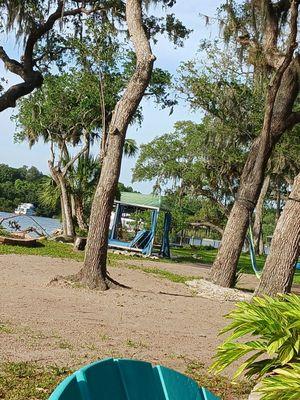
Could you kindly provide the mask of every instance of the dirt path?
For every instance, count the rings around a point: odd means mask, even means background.
[[[183,370],[188,360],[198,360],[208,365],[219,341],[216,334],[225,323],[223,315],[233,308],[233,304],[228,302],[219,303],[197,297],[183,284],[174,283],[142,272],[122,267],[110,268],[112,277],[133,288],[127,289],[110,290],[104,293],[69,287],[48,286],[49,281],[57,274],[66,275],[77,272],[81,264],[73,261],[34,256],[0,255],[0,264],[2,278],[0,284],[1,299],[0,310],[0,359],[4,361],[38,361],[44,364],[57,364],[75,367],[96,359],[113,356],[132,357],[146,360]],[[159,267],[171,269],[175,273],[183,266],[160,263]],[[194,267],[190,265],[189,273],[195,276]],[[188,267],[183,271],[187,276]]]

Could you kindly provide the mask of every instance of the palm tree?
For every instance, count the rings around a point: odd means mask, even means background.
[[[87,231],[88,225],[85,211],[90,209],[90,205],[93,197],[95,187],[98,181],[100,174],[100,165],[98,159],[92,156],[83,154],[78,158],[77,163],[73,165],[69,172],[68,178],[70,190],[73,202],[74,215],[77,221],[78,227],[83,230]]]
[[[99,161],[95,157],[83,154],[78,158],[77,162],[70,170],[68,178],[69,182],[70,190],[73,199],[74,213],[79,228],[86,231],[88,228],[88,223],[86,215],[89,215],[91,203],[93,198],[95,188],[99,179],[101,170]],[[135,139],[126,139],[124,146],[124,155],[128,157],[133,157],[137,154],[138,148]]]
[[[135,157],[137,154],[139,148],[135,140],[133,139],[126,139],[124,145],[123,152],[125,156],[130,157]]]
[[[88,231],[88,220],[91,204],[96,186],[100,175],[101,170],[99,160],[95,157],[91,156],[87,152],[79,156],[76,162],[71,166],[67,175],[66,176],[66,185],[72,204],[72,211],[73,217],[76,221],[79,228],[84,231]],[[40,199],[43,204],[52,207],[57,204],[61,195],[60,189],[57,185],[54,180],[49,177],[45,182],[40,193]],[[134,139],[126,139],[124,147],[124,155],[128,157],[134,157],[138,151],[138,147]],[[64,225],[65,218],[62,215],[62,221]],[[62,208],[62,213],[63,215],[63,206]]]

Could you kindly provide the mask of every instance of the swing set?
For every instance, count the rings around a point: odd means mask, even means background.
[[[111,248],[140,253],[145,256],[151,256],[154,245],[154,240],[157,228],[158,218],[160,212],[164,212],[164,222],[162,239],[159,254],[162,257],[170,258],[170,251],[169,234],[171,226],[171,215],[163,205],[161,197],[152,195],[144,195],[139,193],[121,192],[120,200],[115,200],[115,210],[110,231],[108,245]],[[143,214],[150,211],[150,224],[148,228],[144,227],[145,223],[143,220],[138,222],[131,215],[135,216],[139,213]],[[130,223],[135,224],[135,229],[131,228],[135,233],[134,237],[129,240],[124,238],[124,229],[130,229]]]

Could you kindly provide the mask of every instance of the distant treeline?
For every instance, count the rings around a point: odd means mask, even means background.
[[[40,194],[43,187],[43,184],[48,177],[41,172],[34,166],[30,167],[24,166],[20,168],[14,168],[4,164],[0,164],[0,211],[13,212],[20,203],[32,203],[36,206],[37,215],[52,217],[52,216],[60,214],[60,210],[58,206],[52,207],[42,204],[40,198]]]

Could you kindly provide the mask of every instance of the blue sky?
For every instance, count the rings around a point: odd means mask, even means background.
[[[217,7],[221,5],[221,0],[211,0],[207,1],[195,0],[177,0],[177,4],[173,10],[176,15],[188,28],[193,29],[193,32],[185,43],[185,47],[175,49],[166,38],[160,38],[159,42],[153,47],[153,51],[157,58],[156,62],[156,66],[169,70],[172,74],[176,75],[176,71],[181,62],[195,57],[201,39],[208,38],[212,38],[218,34],[218,28],[213,25],[206,26],[204,18],[199,15],[202,14],[213,16],[216,12]],[[49,146],[42,144],[37,144],[30,151],[27,144],[15,144],[13,141],[13,136],[15,129],[15,125],[10,119],[15,110],[10,109],[0,113],[0,163],[5,163],[16,167],[24,165],[34,165],[47,174],[47,162],[49,155]],[[135,139],[138,144],[147,143],[155,137],[171,131],[175,122],[179,120],[193,120],[199,122],[201,119],[201,113],[192,113],[187,106],[182,102],[176,107],[171,117],[168,110],[160,110],[149,100],[143,100],[143,119],[142,126],[131,126],[128,131],[127,137]],[[135,160],[124,158],[122,166],[120,181],[131,186],[131,180],[132,170]],[[0,38],[4,47],[10,55],[14,56],[19,51],[10,42],[9,38],[5,39],[1,34]],[[152,188],[151,182],[143,182],[132,185],[135,189],[145,193],[151,192]],[[18,82],[18,78],[6,72],[0,63],[0,76],[8,78],[10,83],[14,83]]]

